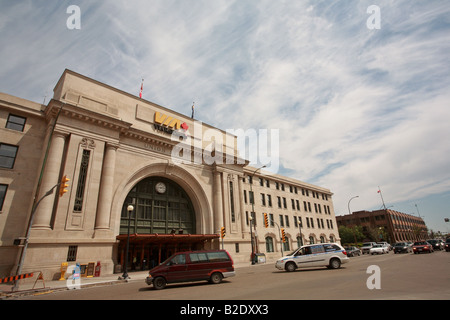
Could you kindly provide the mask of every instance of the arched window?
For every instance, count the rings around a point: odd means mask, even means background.
[[[320,236],[320,243],[325,243],[326,242],[324,236]]]
[[[182,230],[183,234],[195,234],[195,216],[192,204],[187,194],[178,184],[171,180],[160,177],[149,177],[141,181],[130,191],[123,204],[120,228],[120,234],[127,234],[128,216],[127,205],[132,204],[135,209],[131,212],[130,227],[130,233],[147,234],[163,234],[178,233]]]
[[[315,243],[314,238],[313,236],[310,236],[309,239],[310,244],[314,244]]]
[[[265,238],[266,244],[266,252],[274,252],[273,239],[272,237],[268,236]]]
[[[290,251],[289,237],[288,239],[286,236],[286,242],[283,243],[283,250],[286,251]]]

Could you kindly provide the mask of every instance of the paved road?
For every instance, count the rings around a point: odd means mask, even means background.
[[[79,299],[96,300],[225,300],[317,300],[351,299],[356,300],[391,299],[413,300],[418,299],[441,300],[450,300],[450,253],[444,252],[437,252],[430,254],[396,254],[392,252],[386,255],[351,257],[349,263],[337,270],[331,270],[324,268],[303,270],[290,273],[276,270],[273,263],[238,268],[236,277],[224,280],[220,285],[212,285],[205,282],[169,285],[163,290],[156,290],[142,282],[133,282],[121,284],[67,291],[61,291],[33,297],[25,297],[21,299],[46,300],[75,300]],[[366,272],[371,265],[379,266],[381,288],[369,290],[367,286],[368,277],[374,278],[375,274]]]

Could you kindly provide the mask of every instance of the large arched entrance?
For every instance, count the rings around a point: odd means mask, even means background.
[[[124,265],[126,240],[128,236],[128,226],[130,230],[130,243],[128,259],[129,270],[147,270],[157,265],[174,253],[179,251],[203,249],[208,241],[218,237],[217,235],[206,235],[196,234],[196,217],[193,205],[187,193],[174,181],[164,177],[152,176],[144,179],[137,183],[128,194],[122,206],[119,235],[117,238],[120,242],[118,251],[120,264]],[[130,215],[126,208],[131,204],[134,208]]]

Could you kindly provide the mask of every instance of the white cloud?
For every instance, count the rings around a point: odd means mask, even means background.
[[[365,209],[378,204],[377,186],[381,186],[389,201],[396,202],[450,190],[448,173],[448,110],[450,31],[449,23],[450,7],[443,1],[379,1],[382,22],[380,31],[366,29],[367,8],[373,2],[285,1],[147,1],[79,2],[82,14],[81,31],[66,29],[66,8],[69,4],[61,2],[28,1],[3,4],[0,13],[0,28],[2,43],[0,74],[2,91],[40,102],[45,92],[49,94],[64,69],[68,68],[131,93],[138,94],[141,80],[144,76],[144,98],[189,115],[192,101],[196,101],[196,118],[223,129],[271,128],[280,129],[280,150],[282,166],[298,179],[328,187],[335,193],[334,201],[337,213],[346,212],[348,199],[357,193],[361,197],[351,205]]]

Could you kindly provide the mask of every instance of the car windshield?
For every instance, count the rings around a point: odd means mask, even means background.
[[[426,245],[427,243],[423,241],[421,242],[415,242],[414,245]]]
[[[405,243],[401,242],[403,243],[396,243],[395,246],[404,246],[407,244]]]
[[[373,244],[369,242],[370,243],[363,243],[363,246],[370,246]]]

